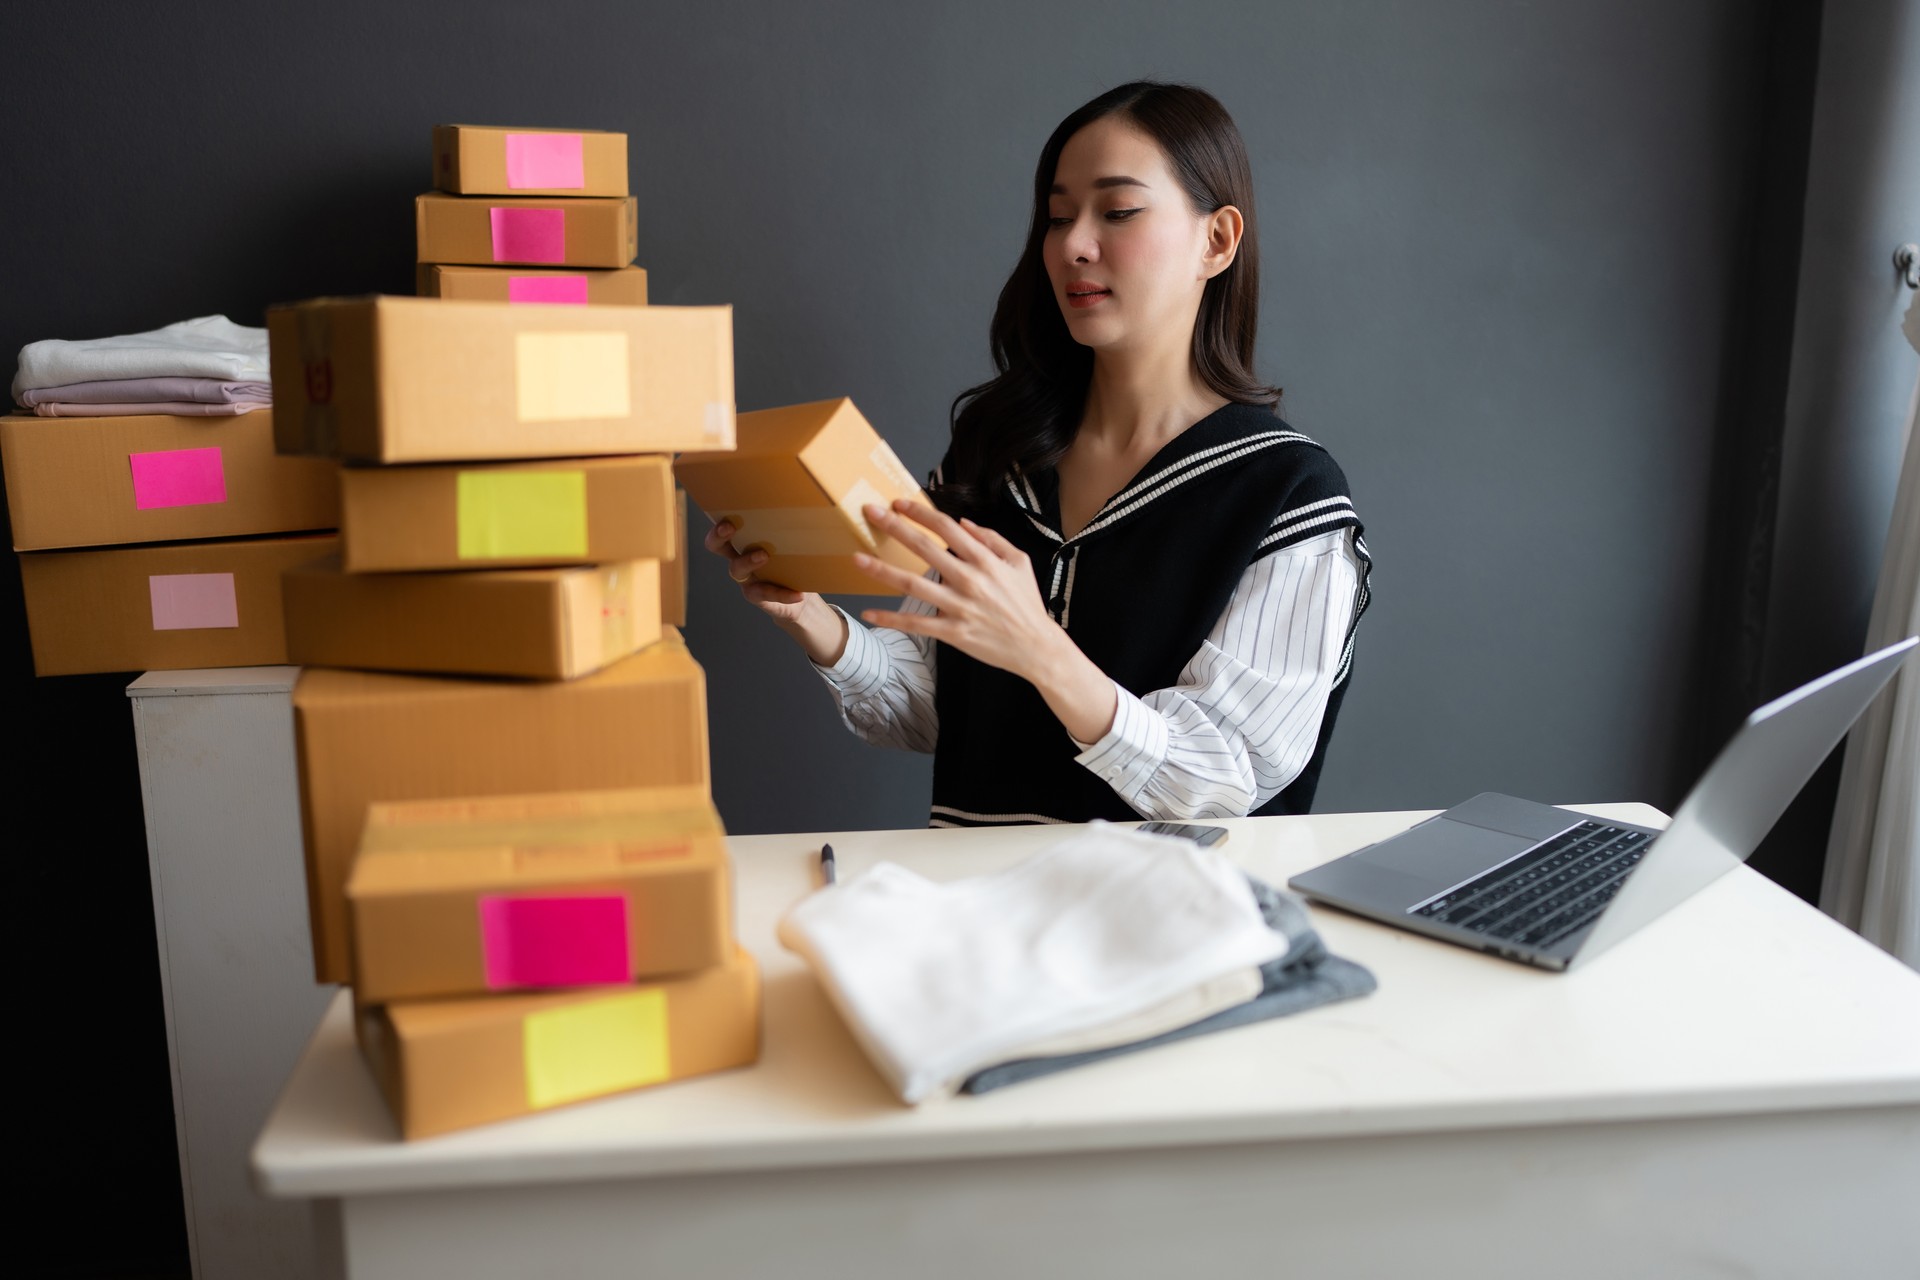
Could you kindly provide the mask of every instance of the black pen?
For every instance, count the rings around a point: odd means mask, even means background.
[[[830,886],[835,884],[837,880],[835,856],[831,844],[823,844],[820,854],[820,867],[824,884]]]

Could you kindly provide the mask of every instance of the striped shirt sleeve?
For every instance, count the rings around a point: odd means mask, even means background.
[[[1118,685],[1115,724],[1098,743],[1080,743],[1079,761],[1145,817],[1162,820],[1241,816],[1267,802],[1295,779],[1312,755],[1327,702],[1337,677],[1364,576],[1349,529],[1318,535],[1255,561],[1247,570],[1223,614],[1173,687],[1137,696]]]
[[[831,666],[814,665],[829,687],[844,723],[858,736],[875,746],[930,753],[934,750],[938,724],[934,698],[935,686],[934,640],[886,628],[870,628],[833,605],[847,624],[847,645],[839,660]],[[909,595],[899,606],[899,612],[926,614],[936,612],[930,604]]]

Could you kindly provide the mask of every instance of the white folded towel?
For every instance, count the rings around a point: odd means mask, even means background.
[[[23,346],[11,390],[16,401],[24,391],[73,383],[115,379],[162,377],[204,377],[236,382],[266,382],[269,378],[267,330],[239,325],[218,314],[182,321],[150,332],[86,340],[47,339]]]
[[[1096,822],[1089,829],[999,873],[940,885],[890,862],[801,901],[779,923],[779,940],[807,960],[851,1030],[888,1083],[910,1104],[951,1091],[972,1072],[1024,1055],[1028,1049],[1134,1018],[1284,954],[1289,941],[1266,924],[1242,874],[1220,852],[1177,839],[1150,836]],[[1210,1000],[1238,988],[1224,984],[1211,987]]]

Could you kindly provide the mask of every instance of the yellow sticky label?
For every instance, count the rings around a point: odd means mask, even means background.
[[[588,552],[586,478],[584,471],[484,471],[462,471],[457,474],[457,541],[459,558],[474,560],[541,557],[584,558]]]
[[[523,1046],[528,1106],[541,1109],[668,1080],[669,1066],[666,996],[659,988],[651,988],[530,1014],[523,1021]]]
[[[628,336],[620,332],[524,332],[516,335],[516,378],[517,418],[523,422],[626,418],[630,415]]]

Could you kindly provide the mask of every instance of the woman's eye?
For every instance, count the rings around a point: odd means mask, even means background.
[[[1141,211],[1140,207],[1119,209],[1109,211],[1106,216],[1111,220],[1124,221]]]
[[[1053,227],[1059,227],[1067,225],[1072,219],[1064,217],[1055,216],[1048,219],[1049,225]]]

